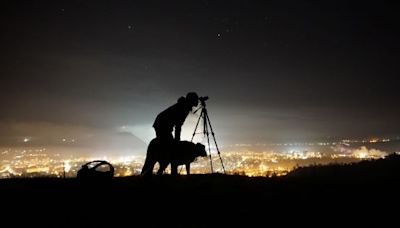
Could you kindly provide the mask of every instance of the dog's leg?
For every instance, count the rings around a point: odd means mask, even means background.
[[[168,163],[163,162],[159,162],[160,166],[157,172],[157,175],[162,175],[164,171],[168,165]]]

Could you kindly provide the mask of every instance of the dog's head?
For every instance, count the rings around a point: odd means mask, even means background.
[[[206,153],[205,146],[203,144],[199,143],[197,143],[196,145],[195,143],[195,148],[197,156],[206,157],[207,155],[207,151]]]

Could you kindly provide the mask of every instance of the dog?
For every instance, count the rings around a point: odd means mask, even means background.
[[[160,167],[157,172],[158,175],[161,175],[169,164],[171,164],[171,175],[176,175],[178,174],[177,170],[179,165],[185,165],[186,167],[187,174],[190,175],[190,164],[199,156],[203,157],[207,156],[206,150],[204,145],[200,143],[195,144],[195,143],[187,141],[162,140],[158,138],[154,138],[150,143],[147,150],[146,160],[142,169],[141,175],[144,176],[152,175],[154,166],[158,162]]]

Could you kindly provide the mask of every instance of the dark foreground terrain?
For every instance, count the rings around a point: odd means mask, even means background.
[[[300,168],[286,177],[266,178],[254,178],[216,174],[173,177],[167,175],[145,179],[138,176],[123,178],[116,178],[108,182],[81,183],[74,179],[9,179],[0,181],[1,205],[1,227],[207,227],[279,227],[289,225],[299,227],[323,227],[327,226],[346,227],[350,225],[357,227],[397,227],[399,219],[400,161],[399,156],[393,155],[388,158],[374,161],[367,161],[351,165],[335,165],[320,167]]]

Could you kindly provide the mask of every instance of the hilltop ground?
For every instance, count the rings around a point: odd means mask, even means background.
[[[374,161],[367,161],[350,165],[337,165],[303,168],[297,170],[285,177],[265,178],[256,178],[218,174],[183,176],[175,178],[167,175],[144,179],[138,176],[114,179],[108,182],[80,183],[75,179],[9,179],[0,181],[0,190],[2,198],[1,209],[2,224],[13,224],[9,227],[31,226],[66,227],[163,227],[222,227],[235,226],[252,227],[256,226],[266,227],[293,224],[297,226],[354,225],[363,225],[384,227],[395,220],[398,209],[398,200],[400,177],[400,158],[396,154],[385,159]]]

